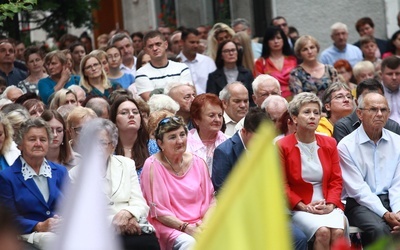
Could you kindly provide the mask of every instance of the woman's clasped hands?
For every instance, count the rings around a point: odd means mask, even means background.
[[[316,201],[312,202],[307,205],[306,204],[305,212],[307,212],[315,214],[328,214],[332,212],[334,210],[335,206],[334,204],[326,204],[325,200],[323,199],[324,200]]]

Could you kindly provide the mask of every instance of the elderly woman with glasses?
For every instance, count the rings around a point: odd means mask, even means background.
[[[68,178],[68,173],[65,167],[49,161],[45,159],[48,149],[53,137],[50,127],[42,118],[30,118],[23,123],[20,128],[16,131],[15,140],[21,151],[21,156],[15,161],[13,165],[0,173],[0,202],[8,207],[17,215],[16,221],[23,234],[22,238],[27,241],[31,238],[36,247],[42,248],[45,240],[53,237],[51,232],[53,232],[61,221],[60,217],[56,215],[56,207],[63,195],[62,191],[65,183]],[[35,233],[42,233],[49,232],[48,237],[38,238]]]
[[[160,249],[159,244],[152,225],[148,224],[147,219],[149,208],[142,194],[135,169],[135,163],[132,159],[118,155],[114,155],[114,151],[118,143],[118,130],[115,124],[108,119],[96,118],[85,124],[82,129],[82,135],[79,140],[79,150],[85,149],[90,145],[94,144],[87,141],[93,140],[90,135],[97,135],[95,139],[98,139],[100,144],[100,150],[96,151],[101,157],[106,166],[99,166],[95,165],[83,167],[100,167],[104,172],[104,181],[105,187],[103,189],[108,201],[109,220],[122,239],[124,249],[152,249],[156,250]],[[79,178],[80,171],[82,166],[77,166],[70,171],[70,175],[73,182]]]
[[[319,124],[316,131],[327,135],[332,137],[333,135],[334,124],[340,119],[351,114],[354,109],[354,103],[352,94],[350,89],[346,83],[336,82],[329,86],[324,92],[322,98],[322,102],[327,115],[326,117],[321,117]]]
[[[181,117],[174,116],[162,119],[157,126],[155,133],[155,137],[159,146],[161,151],[156,154],[149,157],[146,161],[143,169],[141,185],[144,196],[150,208],[149,221],[155,226],[161,249],[187,249],[192,246],[195,242],[193,235],[201,231],[201,225],[204,217],[214,201],[212,182],[209,175],[207,166],[201,158],[192,153],[186,152],[187,138],[187,129],[185,123]]]
[[[301,229],[306,235],[309,241],[314,236],[314,249],[329,249],[334,242],[344,236],[344,231],[347,220],[343,212],[343,204],[341,203],[342,183],[342,176],[339,164],[339,158],[335,139],[315,133],[317,127],[321,116],[322,108],[322,104],[320,100],[314,93],[302,92],[295,96],[293,100],[289,103],[288,109],[293,121],[297,127],[296,132],[281,139],[277,142],[280,152],[283,169],[286,179],[285,184],[289,207],[293,214],[292,219],[293,223]]]

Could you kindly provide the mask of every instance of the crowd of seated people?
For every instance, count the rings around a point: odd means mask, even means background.
[[[64,221],[57,213],[67,185],[74,185],[79,178],[82,159],[86,156],[78,149],[89,130],[94,131],[102,145],[98,155],[106,160],[106,165],[97,167],[106,169],[104,194],[110,201],[108,218],[125,249],[191,249],[196,243],[196,236],[206,229],[202,222],[217,203],[218,195],[240,156],[252,148],[249,141],[258,136],[257,129],[267,119],[275,125],[277,136],[270,144],[276,144],[280,157],[290,221],[287,234],[293,234],[293,248],[298,249],[328,249],[342,239],[349,244],[349,225],[360,228],[362,246],[368,246],[380,238],[400,231],[400,152],[396,149],[400,143],[400,61],[397,32],[387,41],[374,37],[374,22],[368,17],[359,19],[355,26],[360,35],[359,41],[353,45],[348,42],[349,31],[346,24],[338,22],[329,27],[333,45],[323,49],[313,34],[303,35],[295,29],[295,38],[289,36],[289,27],[286,18],[279,16],[273,19],[261,42],[253,39],[249,22],[242,18],[232,21],[232,28],[223,23],[215,23],[212,28],[202,25],[196,28],[182,27],[174,31],[167,27],[141,33],[116,30],[99,36],[95,46],[87,34],[79,38],[69,34],[59,40],[59,49],[47,52],[36,46],[28,46],[17,58],[17,42],[11,38],[0,38],[0,207],[14,216],[18,226],[10,229],[10,234],[19,233],[23,246],[38,250],[55,238],[56,230]]]

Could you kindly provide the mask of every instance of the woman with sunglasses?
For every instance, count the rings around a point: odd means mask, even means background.
[[[174,116],[162,119],[157,126],[155,133],[155,137],[158,145],[161,151],[156,154],[149,157],[144,164],[141,185],[144,196],[150,208],[149,221],[155,227],[157,235],[159,239],[161,249],[188,249],[195,243],[194,234],[201,232],[201,227],[202,221],[206,213],[214,202],[213,189],[207,166],[203,159],[189,152],[186,152],[187,140],[187,130],[186,125],[181,117]]]

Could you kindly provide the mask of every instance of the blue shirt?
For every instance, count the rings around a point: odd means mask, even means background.
[[[54,87],[55,87],[57,83],[49,77],[47,77],[39,80],[38,85],[39,95],[43,102],[44,102],[47,106],[49,97],[54,93]],[[72,75],[71,76],[69,80],[64,86],[65,89],[72,85],[79,85],[80,80],[80,76]]]
[[[400,209],[400,153],[399,149],[400,141],[400,136],[384,128],[382,130],[382,137],[375,143],[369,138],[362,125],[340,141],[338,147],[342,172],[344,191],[344,198],[349,197],[354,199],[361,205],[366,207],[381,217],[387,210],[382,204],[378,196],[382,194],[388,194],[391,208],[393,212],[397,213]]]
[[[7,74],[4,72],[0,70],[0,76],[4,78],[6,81],[8,86],[14,85],[15,86],[21,81],[27,78],[27,72],[24,71],[18,68],[14,67],[12,71]]]
[[[337,60],[342,59],[348,60],[352,67],[357,63],[363,60],[363,56],[361,50],[357,47],[353,45],[349,44],[347,44],[345,48],[346,49],[340,50],[334,45],[333,45],[326,49],[321,53],[320,59],[321,63],[326,64],[333,65]]]
[[[133,75],[125,73],[120,77],[118,78],[112,78],[108,77],[108,78],[111,82],[119,84],[122,88],[127,89],[135,80],[133,76]]]

